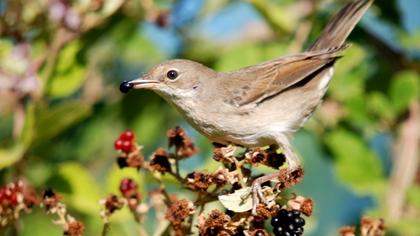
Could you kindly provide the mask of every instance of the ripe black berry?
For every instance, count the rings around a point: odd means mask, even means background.
[[[266,235],[263,230],[256,230],[258,231],[254,232],[254,236],[265,236]]]
[[[301,212],[297,210],[294,210],[288,211],[285,209],[281,209],[276,216],[274,216],[271,220],[271,224],[273,227],[273,232],[275,236],[290,236],[294,235],[298,236],[303,234],[303,226],[305,225],[305,221],[301,216]]]

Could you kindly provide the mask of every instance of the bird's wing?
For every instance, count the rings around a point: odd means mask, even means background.
[[[253,103],[257,104],[267,98],[277,94],[301,81],[316,72],[323,67],[340,57],[339,53],[349,46],[344,44],[344,46],[320,51],[310,51],[284,57],[253,66],[248,67],[229,73],[222,82],[223,90],[227,92],[226,97],[230,98],[226,102],[238,107]]]

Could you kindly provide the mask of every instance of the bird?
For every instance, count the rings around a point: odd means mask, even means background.
[[[287,168],[290,173],[300,168],[301,164],[298,156],[291,145],[292,136],[311,116],[322,101],[334,73],[334,66],[337,60],[343,56],[344,50],[350,46],[345,41],[353,29],[371,5],[374,0],[355,0],[346,5],[332,17],[320,34],[316,41],[306,50],[302,52],[284,56],[229,72],[218,72],[202,64],[187,59],[174,59],[166,61],[155,66],[139,78],[121,83],[120,90],[124,93],[134,89],[145,89],[152,90],[175,107],[194,128],[214,143],[229,145],[236,145],[251,148],[255,147],[274,146],[281,149],[286,158]],[[256,207],[260,200],[264,202],[261,190],[261,183],[277,178],[276,173],[256,178],[252,184],[253,204],[252,212],[256,214]]]

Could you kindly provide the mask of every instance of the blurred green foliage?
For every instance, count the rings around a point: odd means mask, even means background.
[[[0,97],[0,183],[4,184],[16,178],[25,178],[40,192],[50,186],[64,195],[64,201],[72,213],[87,225],[86,235],[99,235],[102,225],[99,215],[99,200],[111,192],[118,193],[118,182],[124,177],[131,176],[138,180],[145,195],[159,184],[133,170],[120,170],[116,167],[113,143],[122,130],[134,129],[147,157],[157,147],[166,145],[165,130],[178,124],[185,126],[201,149],[200,155],[189,161],[182,171],[212,168],[210,143],[185,123],[176,111],[155,94],[143,91],[122,95],[118,89],[120,81],[134,78],[155,64],[172,57],[180,57],[196,60],[223,72],[253,64],[302,49],[315,39],[331,14],[343,5],[344,1],[328,4],[323,1],[284,1],[252,0],[247,2],[222,0],[190,2],[186,0],[157,0],[67,1],[63,0],[39,1],[0,1]],[[413,111],[410,107],[419,106],[420,88],[420,21],[408,22],[412,14],[406,6],[417,7],[416,0],[378,1],[350,38],[353,45],[339,62],[324,103],[304,129],[296,135],[295,145],[305,161],[306,177],[298,189],[316,200],[315,216],[311,218],[309,235],[336,235],[340,226],[356,223],[362,214],[368,213],[387,219],[390,235],[420,235],[420,182],[412,176],[407,190],[390,182],[398,156],[392,149],[400,139],[400,129]],[[59,235],[60,229],[50,222],[50,218],[37,209],[34,213],[22,216],[18,229],[19,235]],[[113,215],[110,235],[135,235],[136,225],[127,210]],[[404,207],[398,218],[391,221],[387,201],[393,191],[403,193]],[[151,213],[145,228],[151,233],[156,224]],[[168,176],[169,187],[177,192],[180,188]]]

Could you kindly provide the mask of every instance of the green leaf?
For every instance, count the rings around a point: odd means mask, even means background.
[[[252,44],[244,44],[229,50],[223,54],[217,62],[215,66],[216,70],[221,71],[228,71],[238,69],[247,66],[260,63],[267,60],[278,57],[284,53],[285,53],[285,45],[274,44],[258,45],[254,43]]]
[[[361,66],[361,62],[365,59],[367,54],[365,49],[361,47],[356,44],[352,44],[351,47],[344,51],[343,56],[343,57],[338,60],[337,65],[335,71],[335,75],[339,77],[352,72],[354,68],[358,68]]]
[[[337,175],[340,180],[350,185],[354,189],[363,193],[375,191],[375,185],[382,186],[383,176],[383,172],[380,160],[378,158],[368,147],[363,141],[362,138],[344,129],[337,129],[327,136],[325,142],[331,151],[336,161],[335,170]]]
[[[408,203],[419,209],[420,209],[420,186],[413,186],[408,190],[407,197]]]
[[[63,231],[61,226],[53,223],[55,216],[45,214],[45,209],[36,209],[29,214],[21,214],[21,220],[23,224],[18,224],[24,227],[19,227],[19,235],[23,236],[44,235],[62,235]]]
[[[20,139],[20,141],[23,145],[25,149],[29,148],[29,147],[32,143],[35,133],[35,128],[34,130],[35,124],[35,106],[32,102],[26,108],[24,125]]]
[[[417,27],[417,28],[414,32],[408,33],[405,31],[401,31],[399,36],[402,44],[407,48],[418,50],[420,50],[420,28]]]
[[[34,142],[40,143],[49,139],[57,135],[77,122],[87,117],[91,112],[91,108],[90,106],[77,101],[68,101],[63,103],[58,106],[51,108],[45,106],[41,106],[37,107],[35,117],[35,135]]]
[[[248,211],[252,209],[252,198],[251,187],[245,187],[238,190],[235,190],[235,192],[230,194],[222,195],[218,196],[218,198],[221,203],[225,208],[235,212],[244,212]]]
[[[78,63],[77,58],[77,54],[80,49],[80,44],[76,41],[66,46],[60,53],[58,57],[56,67],[54,68],[54,72],[49,82],[48,95],[54,98],[60,98],[68,96],[76,92],[81,87],[83,83],[86,78],[86,70],[85,66]]]
[[[419,98],[420,86],[420,77],[416,72],[412,71],[406,71],[398,73],[391,82],[390,93],[390,97],[393,109],[397,114],[403,111],[409,106],[410,102],[414,100]]]
[[[265,18],[266,22],[270,24],[276,31],[283,34],[287,34],[293,31],[297,27],[298,21],[296,15],[291,12],[287,10],[288,8],[276,5],[269,1],[261,0],[251,0],[250,2],[261,15]]]
[[[366,100],[369,112],[374,114],[378,117],[379,117],[386,120],[391,121],[395,118],[395,115],[392,109],[390,102],[386,96],[382,93],[378,92],[373,92],[369,94],[367,99]]]
[[[412,216],[411,219],[402,219],[395,225],[391,228],[398,231],[398,235],[407,235],[409,236],[420,235],[420,226],[418,217],[414,216]]]
[[[365,81],[369,67],[364,63],[366,56],[364,50],[356,45],[353,45],[343,53],[343,57],[337,61],[333,78],[330,83],[330,88],[327,93],[333,98],[337,100],[342,102],[346,102],[347,100],[364,94]]]
[[[367,105],[365,97],[362,95],[359,96],[350,98],[345,103],[345,107],[347,116],[346,119],[351,120],[351,122],[356,124],[363,125],[369,124],[371,117],[368,113]]]
[[[70,187],[71,193],[69,194],[62,194],[67,198],[66,201],[70,203],[72,207],[76,208],[78,211],[89,214],[98,214],[100,209],[99,201],[101,197],[101,193],[97,183],[86,168],[80,164],[72,162],[68,162],[60,165],[57,172],[58,176],[65,180]]]
[[[0,149],[0,170],[4,168],[8,167],[12,165],[18,161],[22,158],[25,150],[23,146],[21,145],[17,145],[12,148],[7,150],[4,149]]]

